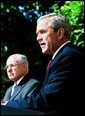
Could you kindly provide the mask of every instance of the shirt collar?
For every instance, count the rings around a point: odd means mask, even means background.
[[[16,81],[17,85],[19,85],[19,84],[24,77],[23,75],[23,77]]]
[[[68,41],[66,42],[59,47],[54,54],[52,58],[53,61],[54,58],[58,53],[60,49],[68,43],[72,42],[70,41]]]

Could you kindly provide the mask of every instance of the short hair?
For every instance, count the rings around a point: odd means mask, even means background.
[[[22,63],[27,62],[28,62],[28,60],[26,56],[22,54],[14,54],[10,56],[9,57],[8,59],[12,57],[16,57],[18,61]]]
[[[47,18],[49,21],[48,20],[48,25],[46,26],[53,28],[56,32],[59,28],[63,27],[65,31],[65,35],[66,33],[67,37],[70,37],[71,29],[71,27],[68,20],[62,15],[60,14],[57,15],[56,13],[51,13],[47,14],[38,18],[37,23],[39,23],[39,21],[40,21]]]
[[[24,55],[20,54],[16,54],[17,56],[17,57],[21,63],[28,62],[27,57]]]

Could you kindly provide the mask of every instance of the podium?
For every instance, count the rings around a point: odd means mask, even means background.
[[[45,115],[45,113],[43,112],[37,111],[26,109],[22,109],[9,107],[5,106],[1,106],[1,115]]]

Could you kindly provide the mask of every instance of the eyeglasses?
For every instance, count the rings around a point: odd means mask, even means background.
[[[14,64],[6,65],[4,68],[4,70],[6,70],[10,67],[11,68],[17,67],[15,66],[20,65],[23,63],[17,63],[19,64]]]

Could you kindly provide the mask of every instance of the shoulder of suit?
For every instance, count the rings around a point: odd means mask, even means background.
[[[26,83],[41,83],[37,80],[32,78],[33,79],[31,79]]]

